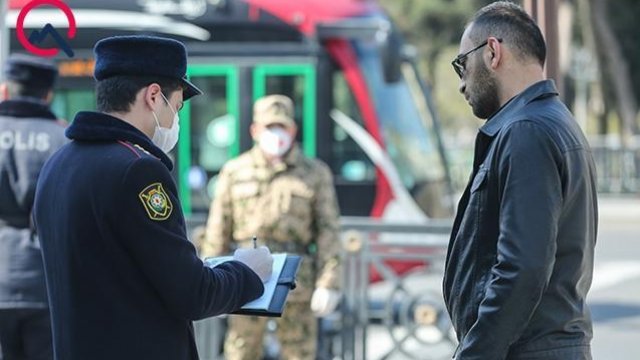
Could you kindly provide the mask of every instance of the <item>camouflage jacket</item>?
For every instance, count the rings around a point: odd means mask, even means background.
[[[270,164],[257,146],[228,162],[220,172],[213,201],[210,208],[206,237],[202,249],[202,256],[216,256],[229,253],[233,247],[251,246],[251,239],[255,235],[274,252],[300,253],[309,255],[308,260],[315,260],[315,268],[320,270],[315,281],[315,287],[338,288],[339,213],[332,176],[327,165],[316,159],[305,158],[298,146],[294,146],[281,163]]]

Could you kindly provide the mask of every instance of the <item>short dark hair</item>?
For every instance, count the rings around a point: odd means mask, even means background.
[[[539,28],[535,22],[525,11],[522,7],[514,3],[505,1],[497,1],[486,6],[479,10],[474,16],[470,22],[472,29],[470,36],[472,40],[479,43],[491,36],[503,39],[503,43],[515,51],[516,55],[522,60],[529,58],[536,59],[542,67],[546,58],[546,45],[542,34]]]
[[[13,80],[8,79],[6,81],[8,93],[10,98],[30,97],[40,99],[46,99],[50,91],[52,91],[52,87],[42,86],[34,86]]]
[[[142,89],[156,82],[161,88],[164,95],[168,98],[175,91],[182,90],[182,84],[179,79],[151,76],[136,76],[122,75],[111,77],[98,81],[96,85],[96,90],[97,110],[101,112],[128,112],[135,101],[137,93]]]

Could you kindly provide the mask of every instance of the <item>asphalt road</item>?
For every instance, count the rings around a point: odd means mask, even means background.
[[[600,202],[600,213],[599,232],[594,273],[594,279],[588,300],[592,313],[594,324],[594,338],[592,344],[592,351],[594,360],[623,360],[640,359],[640,351],[636,346],[640,345],[640,198],[614,199],[602,198]],[[369,331],[367,345],[367,359],[380,359],[392,349],[395,341],[404,339],[405,333],[400,329],[392,329],[382,326],[372,326]],[[445,342],[437,346],[430,347],[415,341],[405,341],[403,346],[408,353],[396,352],[386,358],[395,360],[414,359],[450,359],[451,343]],[[425,334],[426,339],[435,338],[429,334]]]
[[[596,266],[594,272],[594,280],[588,301],[591,309],[594,323],[594,338],[592,344],[593,357],[597,360],[619,360],[640,359],[640,352],[637,347],[640,341],[640,218],[635,221],[631,221],[624,223],[601,223],[598,240],[596,255]]]

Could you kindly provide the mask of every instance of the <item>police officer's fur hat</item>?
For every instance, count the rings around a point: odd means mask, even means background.
[[[282,95],[269,95],[259,99],[254,103],[253,114],[253,119],[254,123],[265,125],[279,124],[285,127],[295,127],[293,103],[289,97]]]
[[[45,58],[22,54],[11,54],[6,62],[5,69],[5,79],[30,87],[40,87],[49,89],[53,88],[58,74],[58,70],[55,64],[51,61]]]
[[[155,76],[178,79],[182,81],[184,87],[183,94],[184,101],[203,92],[186,79],[187,56],[186,49],[182,43],[176,40],[151,36],[116,36],[103,39],[97,42],[94,48],[95,60],[94,78],[101,80],[118,75],[147,76]]]

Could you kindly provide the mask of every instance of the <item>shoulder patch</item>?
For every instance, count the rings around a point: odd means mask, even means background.
[[[169,197],[163,188],[161,183],[157,182],[149,185],[139,193],[139,197],[148,215],[151,220],[160,221],[165,220],[172,214],[173,206]]]

